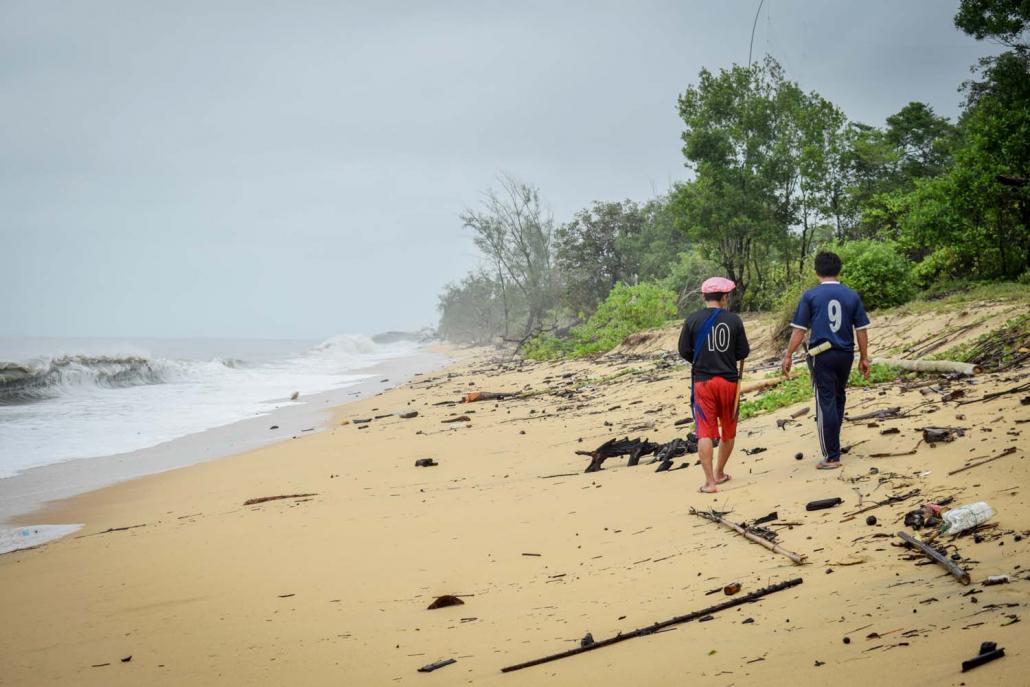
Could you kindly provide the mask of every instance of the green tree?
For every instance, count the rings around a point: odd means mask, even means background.
[[[448,284],[440,295],[438,305],[440,320],[437,331],[439,336],[456,343],[487,344],[505,335],[505,318],[513,304],[504,304],[500,284],[484,272],[476,272],[468,275],[459,283]]]
[[[557,265],[561,273],[564,286],[562,300],[575,313],[591,313],[618,282],[632,283],[636,281],[639,268],[639,257],[628,247],[643,231],[646,221],[643,211],[636,203],[627,200],[623,202],[596,202],[591,208],[578,212],[571,221],[558,227],[555,240]]]
[[[950,162],[950,154],[956,128],[945,118],[936,115],[931,107],[922,102],[911,102],[898,112],[888,117],[885,138],[895,149],[898,155],[898,172],[901,183],[910,183],[919,178],[936,176],[945,171]]]
[[[1026,50],[1025,34],[1027,26],[1030,21],[1030,4],[1024,0],[962,0],[954,21],[957,27],[978,40],[990,38],[1017,50]]]
[[[708,256],[720,264],[728,276],[737,283],[736,304],[744,300],[753,281],[763,279],[764,260],[760,253],[781,248],[786,241],[792,208],[784,202],[785,189],[791,185],[794,172],[784,158],[790,145],[784,139],[795,134],[795,128],[785,129],[780,126],[786,119],[781,110],[788,97],[781,97],[780,91],[797,88],[786,82],[780,66],[770,57],[748,68],[737,65],[714,74],[705,68],[701,70],[697,84],[690,86],[679,100],[679,113],[685,124],[683,154],[696,175],[694,181],[678,185],[673,194],[673,203],[682,227],[689,237],[702,245]]]
[[[515,317],[509,306],[514,292],[525,302],[526,314],[521,321],[523,339],[541,327],[546,314],[557,302],[557,278],[553,262],[553,221],[544,211],[536,188],[507,175],[500,179],[500,191],[487,190],[480,210],[467,209],[461,217],[465,227],[472,230],[474,243],[495,270],[506,313],[506,332],[515,324]]]

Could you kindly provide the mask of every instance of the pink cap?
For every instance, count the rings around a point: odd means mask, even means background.
[[[735,283],[729,279],[721,277],[713,277],[704,281],[701,287],[702,294],[715,293],[727,293],[735,289]]]

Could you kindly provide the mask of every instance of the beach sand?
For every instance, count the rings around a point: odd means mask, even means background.
[[[1025,392],[959,406],[959,402],[1026,383],[1027,368],[949,383],[965,397],[942,402],[943,387],[895,383],[851,391],[848,410],[854,415],[898,405],[909,417],[845,424],[844,442],[855,445],[839,471],[815,471],[818,449],[811,412],[778,429],[803,403],[742,422],[728,472],[734,477],[716,496],[696,493],[704,478],[693,454],[675,461],[689,467],[656,474],[654,466],[612,457],[600,473],[582,474],[589,459],[574,453],[626,435],[664,442],[688,432],[672,423],[689,414],[689,367],[674,360],[674,329],[595,360],[525,365],[476,350],[448,369],[338,409],[329,429],[240,455],[134,480],[56,503],[20,519],[26,523],[87,523],[78,534],[35,549],[0,555],[0,685],[412,684],[557,685],[763,684],[1028,685],[1030,622],[1011,622],[1027,613],[1030,519]],[[924,501],[954,495],[957,504],[986,500],[999,512],[981,544],[964,535],[954,542],[974,580],[969,587],[896,545],[903,515]],[[873,352],[891,350],[965,327],[953,341],[968,340],[1024,310],[1026,304],[994,303],[969,311],[874,317]],[[722,586],[739,581],[743,594],[797,576],[803,584],[697,622],[518,672],[501,674],[502,667],[575,647],[588,631],[598,640],[725,601]],[[729,511],[736,523],[777,511],[780,544],[809,558],[802,567],[690,512],[692,507]],[[872,454],[910,451],[926,425],[964,427],[965,436],[903,456],[873,459]],[[985,640],[1006,648],[1006,657],[962,675],[959,670]],[[471,391],[549,391],[497,402],[446,404]],[[919,496],[870,511],[880,522],[843,518],[859,506],[918,489]],[[776,366],[774,349],[767,343],[748,362],[755,379]],[[948,472],[1011,447],[1013,454],[950,477]],[[460,594],[464,605],[427,611],[434,597]],[[767,340],[768,319],[748,319],[753,341]],[[806,513],[807,501],[842,497],[837,508]],[[385,417],[363,427],[352,420],[417,409],[417,418]],[[284,494],[313,494],[244,507],[246,499]],[[417,668],[447,657],[458,661],[426,676]],[[983,587],[981,580],[996,573],[1014,576],[1011,584]],[[423,456],[439,461],[435,468],[413,466]]]

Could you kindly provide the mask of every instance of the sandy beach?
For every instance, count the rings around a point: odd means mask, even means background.
[[[1027,367],[951,381],[935,374],[851,391],[849,415],[900,406],[902,417],[845,423],[843,440],[853,446],[841,471],[815,471],[818,449],[811,413],[792,419],[808,402],[742,421],[728,471],[734,478],[715,496],[696,492],[703,479],[694,454],[677,459],[675,469],[657,474],[648,456],[636,468],[612,457],[599,473],[582,473],[590,459],[575,453],[627,435],[665,442],[688,432],[673,423],[689,414],[689,367],[674,359],[675,330],[670,328],[593,360],[526,364],[485,350],[467,349],[453,366],[336,410],[329,429],[227,458],[132,480],[59,502],[19,518],[19,523],[86,523],[79,533],[41,547],[0,556],[0,685],[411,684],[539,685],[785,684],[1025,685],[1030,627],[1025,621],[1030,560],[1026,392],[980,398],[1027,383]],[[970,587],[898,544],[905,512],[949,495],[957,505],[986,499],[998,513],[976,544],[971,534],[943,540],[973,577]],[[970,340],[1026,310],[1023,302],[997,302],[933,313],[873,317],[872,352],[896,351],[954,330],[948,346]],[[585,633],[601,639],[723,602],[723,586],[739,581],[742,594],[797,577],[800,585],[668,630],[525,670],[502,674],[501,668],[578,646]],[[779,545],[808,557],[801,566],[689,512],[714,507],[737,523],[775,512]],[[1007,656],[963,675],[959,670],[985,640],[997,642]],[[753,351],[748,379],[761,379],[777,365],[771,342]],[[961,427],[964,435],[932,447],[919,440],[925,425]],[[473,391],[535,392],[499,401],[456,403]],[[769,318],[745,318],[757,344],[768,340]],[[807,501],[841,497],[837,508],[806,512]],[[849,513],[916,490],[917,494],[848,519]],[[426,610],[439,595],[458,595],[463,605]],[[948,473],[1015,447],[1013,453],[957,474]],[[457,662],[426,675],[417,668],[450,657]],[[1011,584],[982,586],[986,576],[1011,575]],[[249,498],[301,495],[245,506]],[[414,467],[419,458],[433,458],[437,467]]]

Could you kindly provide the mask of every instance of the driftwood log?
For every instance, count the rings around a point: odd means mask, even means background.
[[[969,585],[971,581],[969,573],[962,569],[947,557],[941,554],[935,549],[923,542],[916,539],[907,533],[900,530],[897,534],[902,540],[916,548],[942,566],[963,585]]]
[[[783,582],[777,583],[736,598],[696,611],[631,631],[551,655],[502,668],[502,673],[512,672],[594,650],[636,637],[646,636],[677,624],[693,621],[729,608],[756,601],[764,596],[802,584],[803,578],[795,578]]]
[[[740,393],[743,394],[759,391],[773,387],[787,380],[787,377],[773,377],[775,378],[756,380],[740,384]]]
[[[787,550],[772,542],[740,526],[725,519],[720,515],[714,512],[698,511],[692,508],[690,513],[697,516],[723,525],[733,530],[753,542],[757,543],[774,552],[785,556],[791,559],[796,565],[803,565],[806,559],[806,555],[801,555]]]
[[[637,464],[642,456],[654,453],[661,446],[640,438],[631,440],[627,437],[621,440],[613,439],[606,442],[593,451],[576,451],[577,455],[589,456],[592,460],[584,472],[590,473],[601,470],[605,460],[611,457],[626,455],[630,456],[628,464],[632,466]]]
[[[970,376],[981,373],[982,369],[978,366],[971,363],[937,360],[911,360],[892,358],[873,358],[873,364],[880,364],[917,372],[930,372],[955,373]]]

